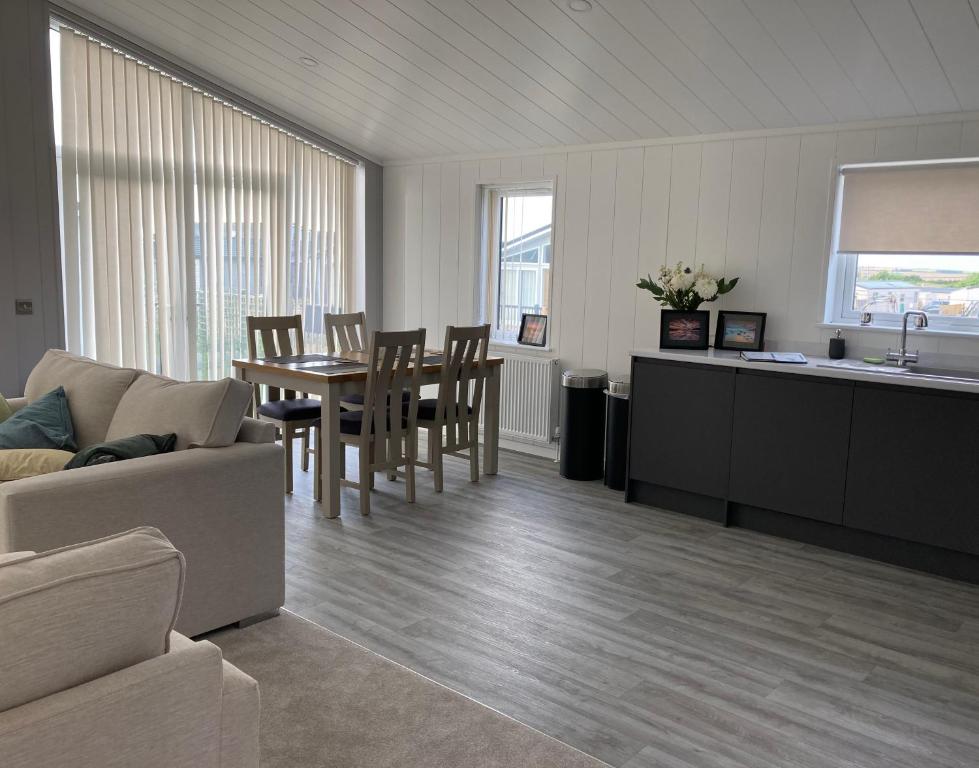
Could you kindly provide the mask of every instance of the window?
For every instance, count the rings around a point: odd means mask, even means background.
[[[858,322],[864,313],[872,313],[874,325],[897,325],[905,311],[920,310],[928,313],[932,329],[979,333],[979,166],[966,161],[843,166],[839,179],[833,264],[827,303],[827,319],[832,322]]]
[[[550,315],[553,195],[551,186],[538,183],[531,185],[483,188],[483,248],[485,256],[482,272],[481,309],[482,321],[492,324],[491,339],[515,344],[523,313]]]
[[[63,25],[51,31],[52,79],[62,220],[63,282],[68,349],[111,363],[142,368],[180,378],[216,378],[230,374],[230,359],[247,355],[246,316],[303,314],[308,347],[322,341],[324,312],[342,312],[353,290],[354,226],[359,170],[356,165],[108,45]]]

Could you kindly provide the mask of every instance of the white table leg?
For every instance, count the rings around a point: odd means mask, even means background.
[[[500,366],[492,367],[486,381],[484,421],[484,475],[497,475],[498,467],[498,457],[500,393],[501,374]]]
[[[340,441],[340,419],[339,388],[328,385],[322,397],[321,410],[322,434],[321,442],[322,456],[322,501],[326,518],[336,518],[340,516],[340,487],[341,467],[340,455],[344,448]]]

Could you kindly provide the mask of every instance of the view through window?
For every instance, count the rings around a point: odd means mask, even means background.
[[[55,22],[51,33],[52,81],[61,212],[66,339],[69,350],[112,363],[142,368],[176,377],[211,379],[229,375],[231,358],[247,356],[246,316],[302,314],[307,347],[323,347],[323,312],[342,312],[352,290],[357,165],[105,43]]]
[[[489,190],[488,223],[493,233],[489,241],[491,268],[487,271],[492,277],[487,287],[489,296],[487,319],[492,325],[492,338],[512,343],[517,338],[523,313],[550,315],[552,252],[552,220],[553,198],[551,189],[531,189]]]
[[[901,314],[910,310],[920,310],[943,317],[979,319],[979,256],[949,255],[857,254],[856,259],[851,309],[856,312],[870,312],[876,314]]]

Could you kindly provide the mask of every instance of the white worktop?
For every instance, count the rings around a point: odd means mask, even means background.
[[[670,350],[636,349],[631,352],[633,357],[657,359],[781,373],[845,379],[950,391],[958,391],[979,394],[979,381],[953,380],[901,373],[887,373],[895,369],[894,365],[875,365],[852,359],[836,360],[807,354],[808,364],[791,364],[767,362],[750,362],[740,359],[740,352],[717,350]],[[849,367],[844,366],[859,366],[859,370]]]

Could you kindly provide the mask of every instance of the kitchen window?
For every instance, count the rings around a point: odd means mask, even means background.
[[[864,164],[841,167],[839,177],[826,320],[835,323],[855,323],[870,312],[874,325],[897,326],[906,310],[927,311],[931,329],[979,334],[979,164],[975,161],[952,160],[909,163]]]
[[[524,313],[550,315],[552,263],[553,187],[549,182],[528,185],[483,187],[482,244],[483,260],[480,283],[480,314],[482,322],[491,323],[491,340],[515,344]]]

